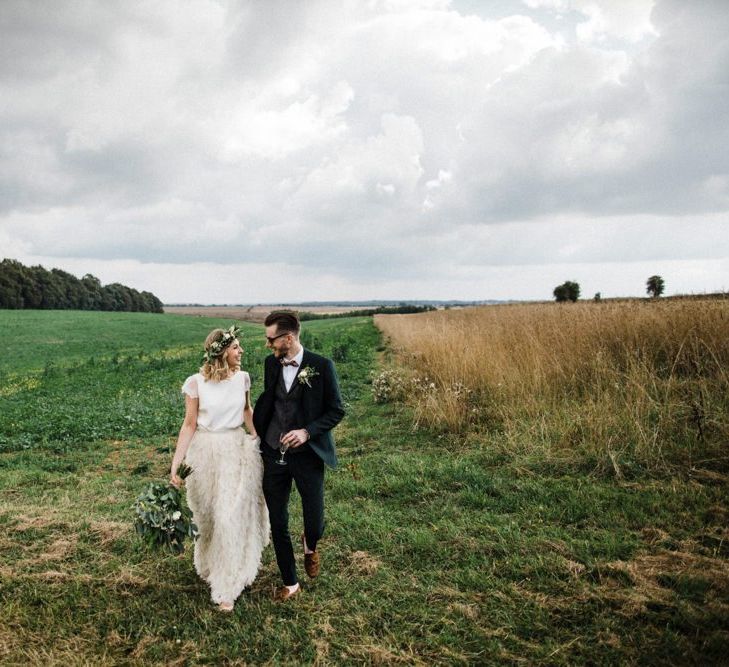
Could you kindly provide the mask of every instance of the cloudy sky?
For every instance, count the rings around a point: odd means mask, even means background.
[[[724,0],[425,0],[1,0],[0,5],[0,255],[152,291],[165,302],[242,303],[348,299],[549,299],[554,286],[568,279],[581,283],[583,296],[644,295],[647,276],[662,274],[668,293],[729,290],[729,4]]]

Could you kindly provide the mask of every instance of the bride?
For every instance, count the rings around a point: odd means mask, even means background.
[[[187,378],[182,387],[186,409],[171,467],[171,483],[179,488],[183,481],[176,472],[184,459],[193,470],[186,480],[188,502],[200,534],[194,548],[194,563],[196,571],[210,586],[212,599],[222,611],[232,611],[236,600],[244,588],[253,582],[260,566],[262,551],[269,541],[269,519],[261,488],[262,464],[259,451],[260,441],[253,426],[249,374],[240,370],[242,349],[237,338],[239,328],[232,326],[227,330],[215,329],[206,337],[203,364],[199,372]],[[241,428],[244,422],[251,436]]]

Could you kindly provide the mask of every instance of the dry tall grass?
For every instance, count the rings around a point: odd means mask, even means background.
[[[664,463],[699,464],[723,467],[727,463],[729,432],[729,300],[699,300],[507,305],[433,312],[425,314],[376,316],[376,321],[416,380],[407,393],[415,406],[418,420],[460,431],[474,426],[501,430],[511,450],[589,455],[621,475],[622,462],[633,461],[653,467]]]

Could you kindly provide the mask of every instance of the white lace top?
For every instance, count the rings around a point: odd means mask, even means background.
[[[193,398],[198,398],[199,402],[197,422],[198,428],[209,431],[217,431],[240,427],[243,423],[243,413],[245,405],[246,392],[250,390],[251,384],[249,373],[243,371],[237,371],[234,375],[226,380],[218,382],[207,380],[199,373],[194,374],[186,379],[182,387],[182,392]]]

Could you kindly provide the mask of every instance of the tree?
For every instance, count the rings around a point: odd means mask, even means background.
[[[51,273],[55,276],[63,295],[60,307],[66,309],[76,309],[74,310],[86,309],[86,292],[81,282],[75,276],[57,268],[52,268]]]
[[[24,305],[23,289],[22,289],[25,278],[25,267],[15,260],[8,259],[4,259],[0,264],[0,307],[8,309],[22,309]]]
[[[127,287],[118,283],[112,283],[102,287],[102,310],[120,312],[128,312],[132,310],[132,300]]]
[[[66,301],[64,285],[62,279],[51,271],[48,271],[43,267],[39,265],[30,268],[34,275],[36,284],[42,296],[41,301],[38,307],[42,309],[62,309],[66,308]]]
[[[601,294],[600,292],[596,292],[593,299],[596,302],[600,302],[601,300]]]
[[[580,288],[579,284],[573,281],[566,281],[566,282],[558,286],[553,290],[553,294],[557,302],[564,302],[568,301],[575,302],[578,300],[580,293]]]
[[[646,291],[651,297],[656,298],[662,295],[664,291],[665,287],[665,283],[661,276],[657,275],[652,275],[654,276],[649,277],[646,283]]]
[[[80,280],[68,272],[55,268],[49,271],[39,265],[30,267],[26,267],[16,260],[4,259],[0,262],[0,309],[21,309],[25,308],[128,311],[163,313],[163,303],[151,292],[140,292],[133,288],[116,283],[104,287],[94,275],[87,274]]]
[[[146,311],[154,313],[163,313],[163,305],[161,301],[153,294],[147,291],[142,291],[141,294],[144,299],[147,306]]]
[[[81,284],[86,292],[85,303],[86,301],[86,309],[93,310],[100,310],[102,303],[102,287],[99,279],[91,274],[85,274],[81,280]]]

